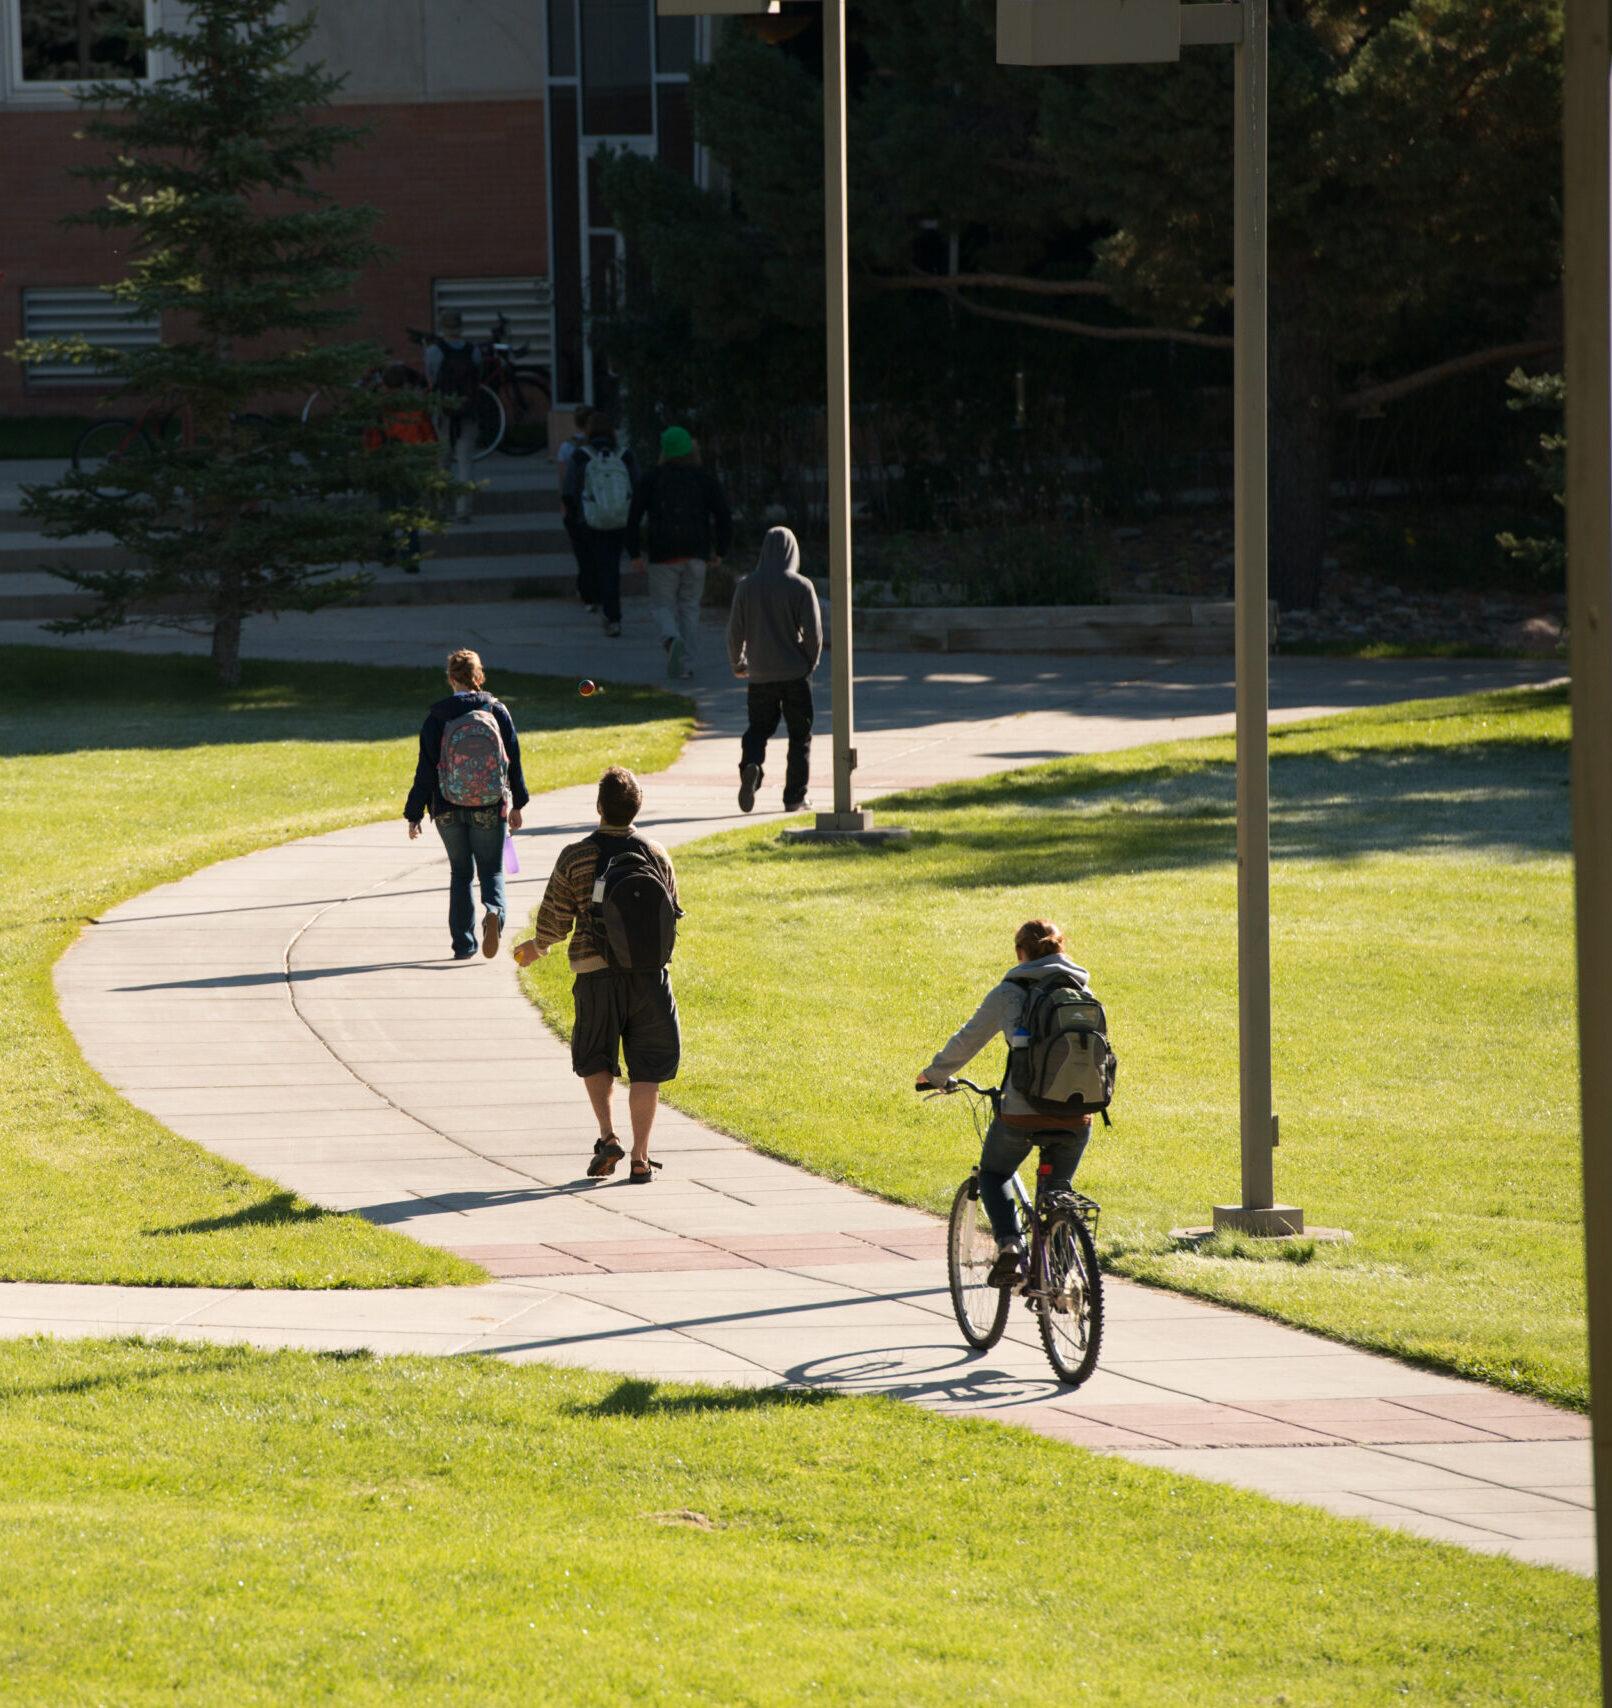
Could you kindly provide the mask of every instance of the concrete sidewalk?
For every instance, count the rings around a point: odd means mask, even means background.
[[[446,961],[444,864],[435,841],[408,844],[397,822],[296,843],[219,865],[125,903],[91,928],[57,968],[62,1009],[91,1061],[122,1093],[184,1135],[331,1207],[352,1211],[483,1263],[497,1280],[472,1290],[313,1293],[11,1285],[0,1288],[0,1333],[142,1332],[277,1345],[484,1353],[625,1371],[650,1378],[805,1384],[894,1395],[947,1413],[985,1417],[1477,1548],[1588,1572],[1594,1560],[1584,1419],[1175,1295],[1110,1280],[1108,1333],[1098,1375],[1072,1395],[1050,1379],[1028,1314],[1015,1310],[1007,1339],[987,1355],[969,1352],[950,1317],[939,1222],[781,1164],[668,1109],[653,1146],[668,1167],[652,1189],[578,1181],[595,1129],[564,1049],[535,1018],[508,963]],[[990,772],[1043,754],[1111,748],[1229,725],[1224,666],[1044,661],[945,661],[943,674],[910,659],[865,663],[862,792]],[[706,731],[649,790],[645,825],[673,846],[741,822],[733,801],[738,695],[726,688],[701,694]],[[1528,679],[1526,666],[1373,666],[1312,660],[1279,668],[1278,703],[1315,709]],[[534,905],[558,847],[591,823],[591,790],[566,790],[536,803],[511,898],[517,921]],[[556,668],[553,634],[496,649],[499,660]],[[586,652],[596,641],[570,618],[570,671],[609,676]],[[442,636],[405,632],[381,657],[441,655]],[[614,656],[653,670],[659,648],[629,642]]]

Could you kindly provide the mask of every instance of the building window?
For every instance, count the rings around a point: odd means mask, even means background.
[[[13,0],[16,81],[23,87],[103,80],[140,81],[151,75],[144,36],[149,24],[147,0]]]
[[[137,315],[107,291],[98,287],[48,287],[23,290],[23,335],[25,340],[80,339],[97,348],[131,351],[153,348],[161,344],[160,317]],[[26,365],[25,372],[29,385],[94,385],[100,383],[108,370],[95,364],[52,360]]]
[[[653,131],[651,0],[591,0],[582,9],[583,132],[596,137],[651,135]]]

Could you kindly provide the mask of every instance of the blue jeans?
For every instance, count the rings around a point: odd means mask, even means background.
[[[502,926],[505,916],[505,888],[502,862],[505,825],[498,807],[483,809],[453,808],[440,813],[434,821],[450,861],[449,927],[455,954],[473,953],[476,947],[474,903],[472,893],[472,878],[479,878],[481,899],[487,911],[497,916]]]
[[[999,1245],[1018,1238],[1018,1226],[1008,1182],[1035,1147],[1040,1147],[1042,1161],[1051,1167],[1050,1183],[1056,1187],[1069,1188],[1090,1137],[1090,1127],[1077,1131],[1040,1131],[1015,1129],[1004,1125],[999,1118],[993,1120],[986,1134],[979,1167],[979,1201],[984,1207]]]

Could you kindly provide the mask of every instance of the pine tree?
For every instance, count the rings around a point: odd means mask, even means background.
[[[383,253],[372,238],[377,209],[339,206],[316,179],[364,130],[326,115],[343,80],[299,59],[314,20],[284,21],[280,0],[192,0],[184,27],[153,32],[146,41],[174,70],[150,84],[99,83],[86,92],[86,134],[108,145],[110,159],[70,170],[106,188],[104,204],[66,220],[118,232],[131,259],[127,277],[109,288],[133,315],[162,315],[163,345],[131,353],[54,340],[18,345],[16,359],[68,358],[100,367],[115,380],[115,413],[150,412],[149,449],[26,491],[25,507],[52,539],[105,532],[126,550],[128,566],[101,571],[55,571],[96,598],[93,610],[53,626],[66,631],[144,624],[209,632],[219,681],[237,682],[242,622],[250,614],[314,610],[354,597],[404,529],[427,528],[452,482],[437,469],[432,449],[394,443],[377,431],[388,395],[362,385],[384,354],[372,343],[331,341],[355,312],[351,299],[359,271]],[[305,424],[297,418],[302,400],[321,387],[335,406]],[[267,405],[280,411],[272,420],[244,413]]]

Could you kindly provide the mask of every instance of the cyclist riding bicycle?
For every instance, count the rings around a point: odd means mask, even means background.
[[[987,1277],[989,1287],[1013,1287],[1025,1278],[1025,1253],[1007,1183],[1037,1146],[1050,1169],[1049,1186],[1069,1189],[1091,1134],[1091,1115],[1063,1119],[1034,1111],[1025,1096],[1005,1078],[998,1112],[986,1133],[979,1166],[979,1200],[985,1209],[998,1245],[998,1256]],[[1053,922],[1035,918],[1018,927],[1014,940],[1018,963],[986,996],[979,1007],[917,1077],[918,1086],[940,1088],[1000,1033],[1011,1044],[1025,1012],[1030,991],[1039,980],[1055,970],[1074,974],[1084,986],[1090,975],[1064,955],[1064,934]]]

